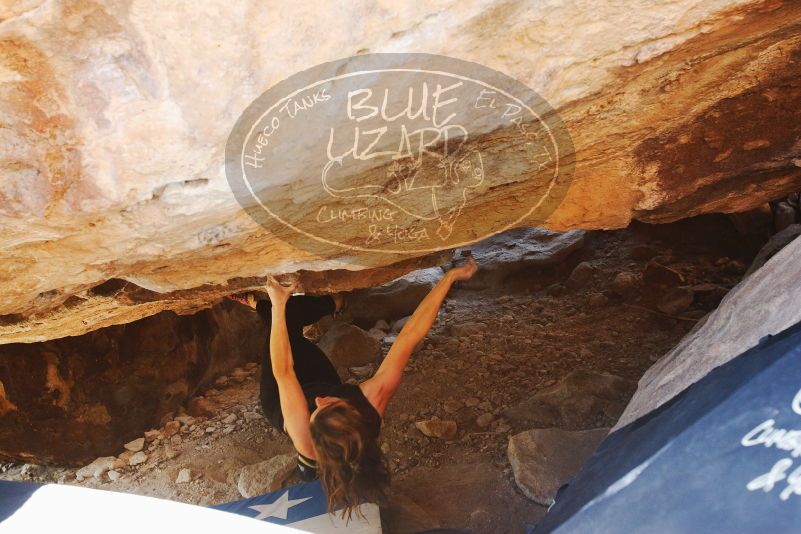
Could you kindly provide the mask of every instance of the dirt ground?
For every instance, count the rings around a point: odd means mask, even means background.
[[[675,345],[743,274],[754,251],[747,249],[725,217],[708,217],[660,226],[634,225],[623,231],[588,233],[584,247],[559,265],[533,268],[516,273],[499,286],[479,291],[453,287],[432,332],[412,359],[399,392],[386,414],[381,438],[393,466],[393,503],[381,511],[386,532],[407,532],[436,527],[470,528],[478,532],[522,532],[527,524],[535,524],[547,509],[530,501],[517,489],[507,456],[508,436],[524,430],[503,418],[503,412],[578,369],[609,373],[635,382],[653,362]],[[118,481],[90,478],[77,482],[74,469],[4,465],[2,478],[47,480],[154,496],[204,505],[240,499],[236,481],[240,468],[292,450],[289,440],[269,427],[258,414],[258,367],[250,366],[204,393],[220,407],[213,416],[184,426],[176,437],[145,446],[149,459],[139,466],[121,469]],[[614,277],[621,272],[640,273],[654,252],[658,261],[685,275],[687,285],[715,284],[718,296],[697,299],[691,308],[674,318],[655,309],[645,288],[624,299],[612,291]],[[458,436],[449,442],[421,435],[413,423],[436,416],[457,422]],[[587,261],[595,268],[589,281],[579,288],[563,285],[577,263]],[[193,474],[192,482],[175,483],[180,469],[189,468]]]

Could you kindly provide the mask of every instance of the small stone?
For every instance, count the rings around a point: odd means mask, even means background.
[[[258,412],[252,411],[247,411],[243,413],[243,417],[248,421],[252,421],[261,419],[263,417]]]
[[[223,425],[224,424],[228,424],[228,425],[232,424],[236,422],[237,418],[236,414],[231,413],[222,420]]]
[[[380,319],[374,324],[373,328],[385,331],[385,332],[389,330],[390,326],[385,319]]]
[[[415,423],[416,428],[426,436],[428,437],[446,440],[451,440],[456,437],[458,430],[456,422],[451,420],[441,420],[431,419],[429,420],[419,421]]]
[[[476,423],[479,427],[484,428],[488,426],[493,422],[494,418],[493,414],[489,413],[485,413],[476,418]]]
[[[466,399],[465,398],[464,404],[469,407],[474,407],[479,405],[481,401],[478,399],[474,397],[470,397]]]
[[[144,447],[145,442],[145,438],[141,437],[131,441],[125,444],[124,447],[125,449],[133,452],[137,452],[141,451]]]
[[[687,310],[693,304],[694,298],[694,292],[692,288],[685,286],[681,286],[670,289],[660,300],[657,306],[659,310],[668,315],[677,315]]]
[[[636,274],[629,272],[620,272],[614,277],[612,284],[612,291],[617,294],[623,297],[630,297],[637,293],[639,284],[639,278]]]
[[[176,452],[173,448],[171,443],[165,443],[163,447],[163,452],[164,458],[169,460],[178,456],[178,452]]]
[[[128,461],[128,464],[132,466],[139,465],[147,461],[148,457],[144,452],[139,451],[132,455]]]
[[[184,484],[188,483],[192,481],[192,473],[190,469],[186,468],[180,469],[175,482],[178,484]]]
[[[231,374],[231,379],[239,383],[240,383],[249,378],[250,374],[242,368],[235,368]]]
[[[222,433],[226,435],[227,435],[233,432],[236,428],[234,425],[227,425],[223,428]]]
[[[190,426],[195,423],[195,418],[191,416],[187,415],[182,415],[174,418],[175,421],[177,421],[183,425]]]
[[[163,435],[168,438],[172,437],[178,433],[180,429],[180,422],[176,420],[171,421],[164,425]]]
[[[581,262],[574,268],[565,284],[569,289],[580,289],[586,286],[591,281],[595,271],[594,267],[588,262]]]
[[[122,475],[120,472],[112,469],[107,472],[107,476],[109,480],[113,482],[114,481],[118,480]]]
[[[177,446],[181,444],[182,442],[182,438],[178,433],[170,438],[169,444],[173,446]]]
[[[457,400],[448,400],[443,403],[444,410],[448,413],[453,413],[459,410],[463,407],[463,403]]]
[[[588,305],[594,308],[598,308],[606,306],[609,302],[608,297],[602,293],[593,293],[588,299]]]
[[[218,387],[223,387],[227,386],[229,380],[228,377],[224,376],[220,376],[215,380],[214,385]]]
[[[391,328],[391,333],[397,334],[402,330],[403,326],[407,323],[411,316],[407,316],[393,322]]]
[[[161,431],[157,429],[152,429],[154,430],[149,430],[144,433],[144,436],[147,441],[153,441],[162,437],[162,433]]]
[[[116,458],[112,464],[111,468],[117,470],[123,469],[124,467],[128,466],[128,461],[135,453],[129,451],[125,451]]]
[[[653,259],[647,264],[643,273],[643,280],[644,284],[650,287],[668,288],[678,286],[684,284],[685,280],[683,275],[677,271],[659,263]]]

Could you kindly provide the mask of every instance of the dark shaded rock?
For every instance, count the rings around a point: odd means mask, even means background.
[[[769,204],[766,203],[759,207],[749,211],[729,214],[728,218],[737,231],[749,244],[758,246],[767,241],[773,232],[773,214]]]
[[[791,205],[787,202],[778,202],[773,209],[774,213],[774,227],[776,232],[780,232],[790,226],[798,222],[798,211]]]
[[[359,367],[376,361],[380,352],[380,342],[367,332],[357,326],[343,323],[337,323],[324,334],[318,344],[321,349],[337,367]]]
[[[577,473],[586,460],[606,436],[609,429],[603,428],[581,431],[567,431],[554,428],[531,430],[512,436],[509,442],[507,453],[517,485],[526,496],[542,505],[550,505],[558,489]]]
[[[694,300],[695,294],[692,288],[687,286],[681,286],[668,289],[660,299],[657,308],[664,313],[671,315],[675,315],[680,314],[690,308]]]
[[[478,271],[469,281],[461,282],[465,288],[482,289],[500,284],[511,275],[520,274],[531,268],[559,263],[584,245],[584,231],[574,230],[563,233],[554,232],[538,228],[516,228],[488,238],[471,247],[472,254],[478,265]]]
[[[638,245],[631,248],[630,255],[631,259],[638,261],[646,261],[650,260],[659,254],[659,251],[653,247],[646,245]]]
[[[638,293],[640,285],[640,277],[634,273],[628,272],[621,272],[616,275],[612,282],[611,288],[614,293],[623,297],[632,297]]]
[[[602,293],[595,293],[590,295],[588,299],[588,306],[595,308],[606,306],[609,302],[609,298]]]
[[[796,239],[776,254],[761,268],[753,272],[729,292],[718,308],[696,324],[677,346],[661,358],[640,379],[638,389],[615,427],[619,428],[631,423],[667,402],[712,371],[755,345],[767,335],[775,335],[801,321],[801,286],[798,282],[801,278],[801,240]]]
[[[417,306],[444,274],[440,267],[431,267],[410,273],[387,284],[371,288],[356,290],[346,295],[346,310],[356,323],[363,327],[367,328],[373,325],[377,319],[383,319],[389,322],[410,315],[415,310]]]
[[[190,416],[197,417],[212,417],[216,412],[218,408],[217,404],[213,401],[204,397],[196,397],[191,399],[187,405],[187,412]]]
[[[643,273],[643,281],[644,285],[650,288],[655,288],[666,289],[684,284],[685,280],[683,275],[677,271],[652,260],[646,266]]]
[[[625,407],[627,401],[635,390],[637,384],[614,375],[576,369],[559,382],[538,392],[530,398],[503,411],[503,416],[515,425],[518,429],[533,428],[560,427],[570,429],[581,429],[610,426],[615,422]]]
[[[164,312],[135,322],[94,331],[85,335],[31,344],[12,344],[0,346],[0,382],[5,393],[0,399],[0,458],[50,464],[84,465],[98,457],[118,453],[126,442],[143,435],[144,431],[157,426],[165,413],[173,412],[200,389],[231,369],[250,361],[257,361],[266,349],[264,327],[257,315],[240,305],[226,301],[214,307],[191,316],[180,316],[172,312]]]
[[[755,258],[745,274],[745,276],[748,276],[761,267],[771,258],[777,253],[794,240],[801,234],[801,224],[794,224],[787,227],[781,231],[773,235],[768,242],[764,245]]]
[[[574,268],[565,284],[568,289],[580,289],[584,287],[592,280],[595,270],[591,263],[587,262],[581,262]]]
[[[493,511],[493,528],[476,530],[476,532],[519,532],[521,525],[536,523],[545,513],[545,507],[536,506],[516,489],[514,485],[500,469],[488,462],[479,463],[449,464],[436,468],[419,467],[409,471],[408,475],[393,481],[389,508],[395,508],[393,504],[398,495],[414,503],[413,517],[429,517],[431,522],[424,527],[429,529],[438,525],[443,528],[456,529],[468,529],[481,528],[482,524],[474,524],[473,520],[485,523],[481,510]],[[395,526],[406,523],[403,509],[396,508],[387,517],[387,532],[420,533],[419,529],[405,530]],[[502,503],[502,506],[492,507],[491,503]],[[404,508],[408,507],[408,501],[404,501]],[[382,520],[385,513],[382,508]]]

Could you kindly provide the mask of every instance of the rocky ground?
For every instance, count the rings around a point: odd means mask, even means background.
[[[434,327],[412,359],[400,391],[386,415],[381,438],[393,465],[393,499],[382,512],[386,532],[407,532],[439,526],[469,528],[479,532],[520,532],[543,515],[547,507],[530,499],[532,489],[516,483],[508,449],[510,437],[533,428],[576,430],[608,427],[615,423],[642,372],[671,347],[740,280],[754,254],[724,217],[708,217],[661,226],[634,225],[623,231],[587,233],[566,259],[550,265],[518,263],[513,266],[481,265],[493,282],[453,288]],[[187,406],[187,413],[165,418],[162,427],[129,444],[118,456],[98,460],[92,468],[82,470],[11,464],[0,466],[3,478],[61,482],[161,497],[205,505],[237,499],[255,489],[245,473],[255,464],[292,451],[290,441],[265,424],[258,406],[258,365],[250,364],[222,378]],[[267,474],[256,477],[268,486],[274,473],[279,485],[292,456],[275,459]],[[381,323],[384,333],[372,330],[384,354],[393,339],[392,324]],[[347,379],[361,380],[376,367],[370,364],[342,372]]]

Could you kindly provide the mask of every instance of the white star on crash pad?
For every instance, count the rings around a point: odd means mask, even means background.
[[[253,519],[262,520],[269,517],[274,517],[286,520],[289,508],[311,499],[311,497],[308,497],[300,499],[289,499],[287,491],[272,503],[263,505],[256,505],[248,507],[260,513]]]

